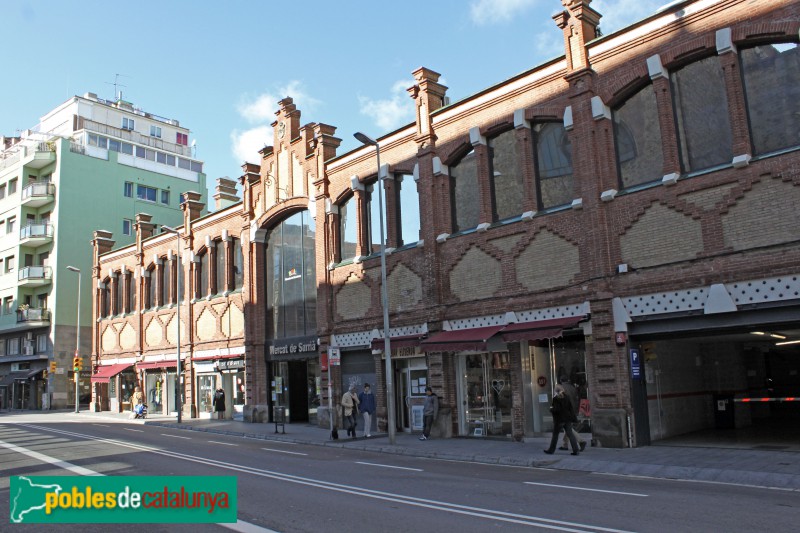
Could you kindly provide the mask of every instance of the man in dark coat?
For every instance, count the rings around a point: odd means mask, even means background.
[[[572,406],[573,412],[577,414],[579,411],[580,402],[577,389],[571,384],[566,376],[562,376],[560,380],[565,392],[566,397],[569,399]],[[586,440],[582,438],[578,432],[574,431],[578,443],[580,447],[580,451],[584,451],[586,444]],[[562,441],[561,450],[567,450],[568,437],[565,431]]]
[[[571,403],[565,394],[564,387],[559,383],[555,388],[555,392],[550,409],[553,417],[553,431],[549,448],[543,451],[548,454],[554,453],[559,435],[562,429],[566,432],[572,446],[572,455],[578,455],[578,444],[574,433],[572,429],[572,425],[577,419]]]

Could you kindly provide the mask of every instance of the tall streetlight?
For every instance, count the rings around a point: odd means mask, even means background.
[[[178,260],[176,282],[176,305],[177,303],[176,324],[177,331],[176,338],[176,356],[177,364],[176,368],[177,376],[177,381],[176,386],[178,390],[176,402],[177,406],[177,423],[181,423],[182,419],[182,399],[183,389],[181,363],[180,328],[181,292],[181,277],[183,265],[181,246],[181,233],[176,229],[162,224],[162,230],[176,235],[177,255]]]
[[[76,341],[75,358],[80,357],[80,314],[81,306],[80,308],[81,285],[81,271],[79,268],[72,266],[66,266],[67,270],[74,272],[78,274],[77,297],[77,316]],[[75,413],[79,413],[79,376],[80,370],[76,370],[74,366],[75,394]]]
[[[394,446],[396,438],[395,401],[393,387],[393,375],[391,358],[388,299],[386,267],[386,256],[384,226],[384,212],[383,203],[384,189],[381,179],[380,148],[377,141],[358,131],[354,136],[362,144],[375,147],[376,151],[379,189],[378,194],[379,203],[380,237],[381,279],[381,295],[383,314],[383,321],[386,389],[387,403],[387,421],[389,441]]]

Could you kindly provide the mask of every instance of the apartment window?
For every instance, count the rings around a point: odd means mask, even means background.
[[[108,139],[104,137],[98,135],[97,140],[97,146],[101,148],[106,149],[108,148]]]
[[[45,293],[37,295],[37,303],[38,309],[47,309],[47,297],[48,297],[47,293]]]
[[[339,206],[340,259],[343,260],[355,257],[356,253],[358,240],[357,225],[357,213],[356,200],[355,196],[352,196]]]
[[[119,152],[121,148],[121,141],[113,139],[109,139],[108,149],[111,151]]]
[[[191,161],[191,166],[190,170],[194,172],[201,173],[202,173],[202,163],[200,162],[195,161]]]
[[[243,286],[243,252],[241,242],[239,239],[233,238],[230,246],[233,248],[233,272],[234,290],[241,289]]]
[[[7,219],[7,223],[6,232],[10,234],[11,233],[15,230],[16,218],[17,217],[13,216]]]
[[[572,151],[569,137],[562,123],[543,123],[533,125],[536,163],[536,183],[538,195],[538,208],[544,210],[570,204],[574,196],[573,183]]]
[[[655,92],[652,85],[648,85],[629,99],[613,112],[614,133],[621,184],[623,189],[660,180],[663,172],[663,158],[661,134]]]
[[[166,164],[170,166],[175,166],[176,162],[176,158],[174,155],[168,154],[166,156]]]
[[[133,130],[135,127],[135,123],[134,119],[125,117],[123,117],[122,120],[122,129],[129,130]]]
[[[800,130],[797,126],[800,106],[800,47],[796,43],[774,43],[743,49],[740,54],[742,72],[752,139],[755,154],[765,154],[800,145]]]
[[[4,234],[5,232],[5,222],[4,220],[0,220],[0,235]]]
[[[417,184],[411,175],[397,175],[395,178],[397,194],[398,216],[397,238],[400,246],[414,243],[420,241],[420,228],[421,230],[419,199]]]
[[[146,159],[150,161],[155,161],[156,159],[156,151],[154,150],[149,149],[145,149],[145,159]]]
[[[10,195],[15,193],[17,189],[17,182],[18,182],[17,178],[13,178],[15,179],[11,179],[8,183],[8,194]]]
[[[134,197],[133,196],[133,183],[131,182],[125,182],[124,185],[124,196],[130,198]]]
[[[524,194],[522,173],[520,167],[515,130],[512,129],[504,132],[488,140],[489,161],[491,165],[490,172],[493,216],[495,220],[504,220],[520,215],[523,211],[523,204]]]
[[[5,262],[5,272],[8,273],[13,272],[15,268],[15,256],[7,256]]]
[[[140,146],[136,146],[135,149],[135,154],[137,158],[145,158],[146,150],[145,148]]]
[[[4,315],[6,315],[11,314],[12,310],[13,302],[13,297],[10,296],[3,299],[3,308],[2,310]]]
[[[380,199],[377,195],[381,194],[379,181],[366,186],[366,195],[367,207],[364,212],[367,218],[364,222],[368,232],[368,253],[372,254],[380,252],[381,233],[380,229]]]
[[[456,163],[450,167],[452,222],[454,231],[461,231],[475,227],[479,224],[480,204],[477,164],[476,156],[474,150],[471,150]]]
[[[191,168],[191,161],[187,159],[182,158],[178,158],[178,167],[183,169],[190,170]]]
[[[152,202],[156,202],[157,189],[150,187],[142,185],[137,185],[137,197],[138,199]]]
[[[178,132],[176,135],[176,144],[185,146],[188,145],[188,134]]]
[[[43,353],[47,351],[48,347],[48,336],[45,334],[39,334],[36,338],[36,353]]]
[[[123,235],[131,235],[132,233],[132,229],[133,221],[129,219],[123,219],[122,230]]]
[[[162,204],[169,205],[170,201],[170,191],[168,190],[161,190],[161,196],[160,200]]]
[[[162,152],[156,152],[156,161],[159,163],[163,164],[167,164],[167,154],[166,154]]]
[[[125,142],[121,143],[120,152],[129,155],[133,155],[133,145],[129,143],[123,143]]]
[[[19,337],[13,338],[8,339],[7,344],[7,355],[19,355]]]
[[[6,194],[6,184],[2,184],[4,185],[0,185],[0,199],[1,199],[5,198]]]
[[[4,339],[0,339],[0,356],[5,355],[7,355],[6,348],[6,340]]]
[[[156,126],[151,124],[150,129],[150,136],[161,138],[162,134],[161,127]]]
[[[215,261],[215,284],[214,291],[218,294],[227,290],[228,288],[226,284],[226,256],[225,245],[223,241],[217,241],[214,243]]]

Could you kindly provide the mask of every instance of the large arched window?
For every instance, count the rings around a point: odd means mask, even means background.
[[[113,308],[112,313],[116,315],[124,312],[122,304],[122,300],[123,288],[124,279],[121,272],[117,271],[112,284],[114,293],[113,298]]]
[[[572,149],[568,134],[562,123],[541,123],[534,126],[534,137],[536,160],[538,197],[539,209],[544,210],[551,208],[570,204],[574,197],[573,184]]]
[[[126,288],[128,296],[128,306],[126,310],[128,312],[134,312],[136,309],[136,279],[134,273],[129,271],[130,272],[126,272],[125,278]]]
[[[111,282],[111,278],[107,278],[103,281],[103,285],[100,291],[100,298],[101,316],[106,317],[111,316],[111,287],[110,289]]]
[[[692,172],[730,163],[732,159],[732,138],[724,77],[719,58],[714,56],[690,64],[670,74],[681,156],[683,172]]]
[[[396,200],[398,208],[398,217],[397,238],[400,246],[412,244],[417,242],[421,239],[420,232],[421,228],[419,198],[417,184],[412,175],[402,174],[397,174],[395,178],[397,196]]]
[[[232,270],[234,290],[240,290],[243,286],[243,253],[241,240],[236,238],[232,238],[231,244],[233,251],[233,272]]]
[[[366,208],[364,212],[367,218],[364,222],[368,232],[367,247],[368,254],[380,253],[381,234],[380,229],[380,205],[381,199],[379,198],[381,183],[376,181],[365,186],[366,196]]]
[[[271,338],[287,338],[314,335],[316,331],[316,285],[315,262],[315,222],[306,210],[291,216],[273,228],[269,234],[267,246],[267,294],[270,322],[268,326]]]
[[[480,213],[480,196],[478,182],[477,160],[474,150],[471,150],[456,163],[450,166],[451,201],[452,211],[452,222],[454,231],[457,232],[476,227],[479,223]]]
[[[226,267],[227,261],[224,241],[214,241],[215,270],[214,268],[215,278],[214,293],[219,294],[228,290],[226,279]]]
[[[612,112],[621,185],[623,189],[661,180],[663,171],[663,157],[660,127],[655,93],[652,85],[648,85]]]
[[[151,265],[148,269],[148,277],[146,277],[146,296],[145,307],[149,309],[150,308],[154,308],[156,305],[156,288],[157,282],[156,275],[156,269],[155,265]]]
[[[795,43],[784,43],[763,45],[740,50],[741,65],[745,88],[748,114],[754,152],[759,155],[799,146],[800,142],[800,56],[800,46]]]
[[[339,223],[340,259],[343,260],[353,258],[356,256],[358,238],[356,197],[352,195],[345,201],[339,205]]]
[[[168,263],[166,257],[162,257],[159,264],[156,269],[158,280],[157,288],[158,296],[156,303],[158,305],[166,305],[168,298],[168,290],[169,276],[167,275]]]
[[[208,249],[203,249],[199,255],[199,261],[196,266],[197,270],[197,288],[196,286],[197,293],[197,297],[202,298],[210,294],[209,278],[210,270],[210,263]]]
[[[492,203],[494,220],[501,220],[519,216],[523,211],[524,190],[522,173],[520,167],[515,131],[511,129],[488,140],[489,156],[491,164]]]

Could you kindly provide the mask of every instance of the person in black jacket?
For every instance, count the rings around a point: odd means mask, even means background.
[[[565,394],[564,387],[559,383],[555,388],[555,392],[550,409],[553,417],[553,431],[549,448],[543,451],[548,454],[554,454],[556,447],[558,438],[563,428],[569,438],[572,448],[572,455],[578,455],[578,443],[572,428],[572,424],[577,421],[577,417],[570,401]]]

